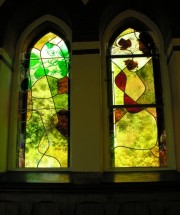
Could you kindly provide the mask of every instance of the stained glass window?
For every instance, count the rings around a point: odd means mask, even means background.
[[[27,168],[30,167],[34,168],[43,167],[51,168],[54,167],[68,167],[69,163],[69,124],[69,74],[70,70],[69,63],[70,62],[69,55],[69,51],[66,43],[62,38],[51,32],[49,32],[39,39],[30,50],[22,54],[20,76],[19,99],[18,128],[18,166]]]
[[[109,51],[109,59],[110,97],[109,114],[110,124],[110,143],[111,165],[113,167],[163,167],[167,166],[167,156],[166,135],[164,119],[162,94],[158,52],[155,46],[149,31],[138,31],[132,28],[128,28],[116,35],[110,44]]]

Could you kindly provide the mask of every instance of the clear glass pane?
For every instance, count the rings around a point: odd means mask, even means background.
[[[140,54],[151,55],[154,49],[154,45],[150,35],[146,32],[139,32],[131,28],[128,28],[120,34],[117,37],[114,41],[111,51],[111,55],[130,55],[134,54],[135,55]]]

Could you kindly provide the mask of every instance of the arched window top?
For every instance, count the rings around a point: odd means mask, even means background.
[[[168,167],[167,155],[166,132],[164,118],[164,107],[161,84],[161,76],[159,59],[159,55],[152,37],[152,33],[139,22],[135,22],[131,19],[127,19],[126,26],[124,22],[119,24],[120,27],[115,30],[109,39],[107,50],[108,63],[108,67],[109,92],[109,134],[111,163],[111,167]]]
[[[69,51],[67,46],[65,42],[62,38],[51,32],[50,32],[48,33],[47,33],[38,40],[31,49],[24,53],[24,59],[22,59],[23,64],[27,67],[27,62],[29,63],[28,68],[33,70],[33,68],[35,68],[33,73],[31,72],[30,82],[27,88],[31,88],[36,81],[40,78],[46,75],[56,78],[60,78],[68,76],[69,62]]]
[[[46,14],[33,21],[20,33],[14,49],[13,74],[13,81],[12,83],[13,95],[11,99],[14,109],[10,114],[12,120],[10,132],[12,137],[10,141],[9,154],[10,161],[8,165],[10,169],[23,168],[31,168],[35,169],[44,168],[57,168],[63,170],[70,167],[69,155],[70,151],[69,145],[70,139],[69,119],[70,117],[70,95],[69,91],[70,87],[70,68],[71,48],[72,34],[71,29],[66,22],[50,14]]]
[[[112,44],[117,37],[121,35],[121,37],[124,33],[127,34],[127,31],[133,31],[137,33],[135,34],[141,33],[141,36],[145,38],[145,40],[150,40],[153,49],[156,49],[152,51],[155,51],[157,48],[162,54],[164,50],[164,44],[162,34],[160,30],[156,24],[144,14],[134,10],[125,10],[114,17],[106,26],[102,35],[102,45],[103,46],[103,44],[108,44],[108,48],[109,48],[109,44]],[[102,47],[105,51],[106,47]]]
[[[48,32],[39,39],[38,41],[34,43],[33,47],[23,54],[20,78],[19,107],[18,138],[18,167],[33,168],[45,167],[50,168],[61,167],[59,168],[69,167],[69,137],[70,139],[69,130],[69,90],[70,54],[67,46],[64,40],[60,37],[52,32]]]
[[[148,56],[152,55],[152,54],[156,53],[156,49],[153,41],[150,34],[146,31],[139,31],[129,27],[119,33],[119,32],[114,35],[111,40],[112,45],[110,45],[110,54],[113,55],[137,55],[142,54]]]
[[[53,33],[60,37],[66,44],[70,52],[71,41],[72,39],[72,32],[70,28],[65,22],[58,18],[54,16],[47,14],[49,15],[45,15],[36,20],[26,27],[24,31],[21,34],[17,42],[16,55],[16,59],[18,62],[19,58],[18,56],[21,55],[22,52],[27,52],[27,50],[33,47],[35,43],[41,39],[45,35],[51,33]]]

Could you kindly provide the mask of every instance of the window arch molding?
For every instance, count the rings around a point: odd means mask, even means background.
[[[54,16],[48,14],[41,17],[33,22],[28,26],[26,28],[20,35],[18,40],[16,44],[15,55],[13,63],[13,73],[12,80],[11,97],[11,101],[10,122],[9,131],[8,156],[8,170],[12,170],[16,169],[16,165],[15,162],[17,155],[16,156],[17,150],[17,124],[18,118],[17,120],[18,104],[18,99],[19,93],[18,95],[19,84],[20,58],[21,54],[26,51],[29,47],[44,35],[49,32],[52,32],[60,36],[62,36],[63,40],[67,43],[70,48],[71,44],[72,33],[70,28],[65,22],[58,18]]]
[[[15,60],[18,60],[18,57],[21,52],[28,47],[29,43],[27,42],[33,41],[38,33],[42,33],[40,32],[49,30],[53,29],[53,30],[62,34],[63,33],[67,40],[67,41],[71,41],[72,33],[70,28],[65,22],[58,18],[54,16],[48,14],[41,17],[30,24],[21,34],[17,42],[15,54],[16,58]]]
[[[156,24],[144,14],[141,13],[134,10],[127,10],[120,13],[113,18],[104,29],[105,29],[102,35],[101,41],[102,57],[102,88],[104,97],[102,101],[104,109],[103,112],[103,118],[105,123],[103,123],[103,143],[104,143],[103,147],[104,159],[103,158],[104,164],[104,169],[107,170],[111,169],[109,163],[110,159],[109,150],[109,128],[108,109],[108,105],[107,72],[107,60],[106,56],[109,43],[115,32],[122,28],[134,20],[136,20],[148,29],[149,29],[152,38],[159,52],[160,60],[160,68],[161,74],[162,88],[164,104],[164,109],[165,121],[167,132],[167,141],[169,145],[169,165],[167,169],[175,169],[175,165],[174,140],[173,133],[172,112],[170,90],[169,79],[168,74],[167,61],[165,55],[164,44],[164,40],[162,36],[161,32]],[[124,167],[123,170],[126,170]],[[129,168],[127,170],[131,169]]]

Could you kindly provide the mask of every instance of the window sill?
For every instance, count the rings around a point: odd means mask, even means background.
[[[89,173],[67,172],[16,172],[9,172],[0,174],[0,191],[28,191],[28,190],[36,192],[39,191],[64,192],[72,191],[76,192],[80,192],[85,190],[89,190],[91,192],[125,192],[129,191],[140,192],[157,190],[161,191],[165,190],[172,191],[180,191],[180,173],[173,171],[167,171],[163,172],[126,172],[116,173],[112,172],[102,173]]]

